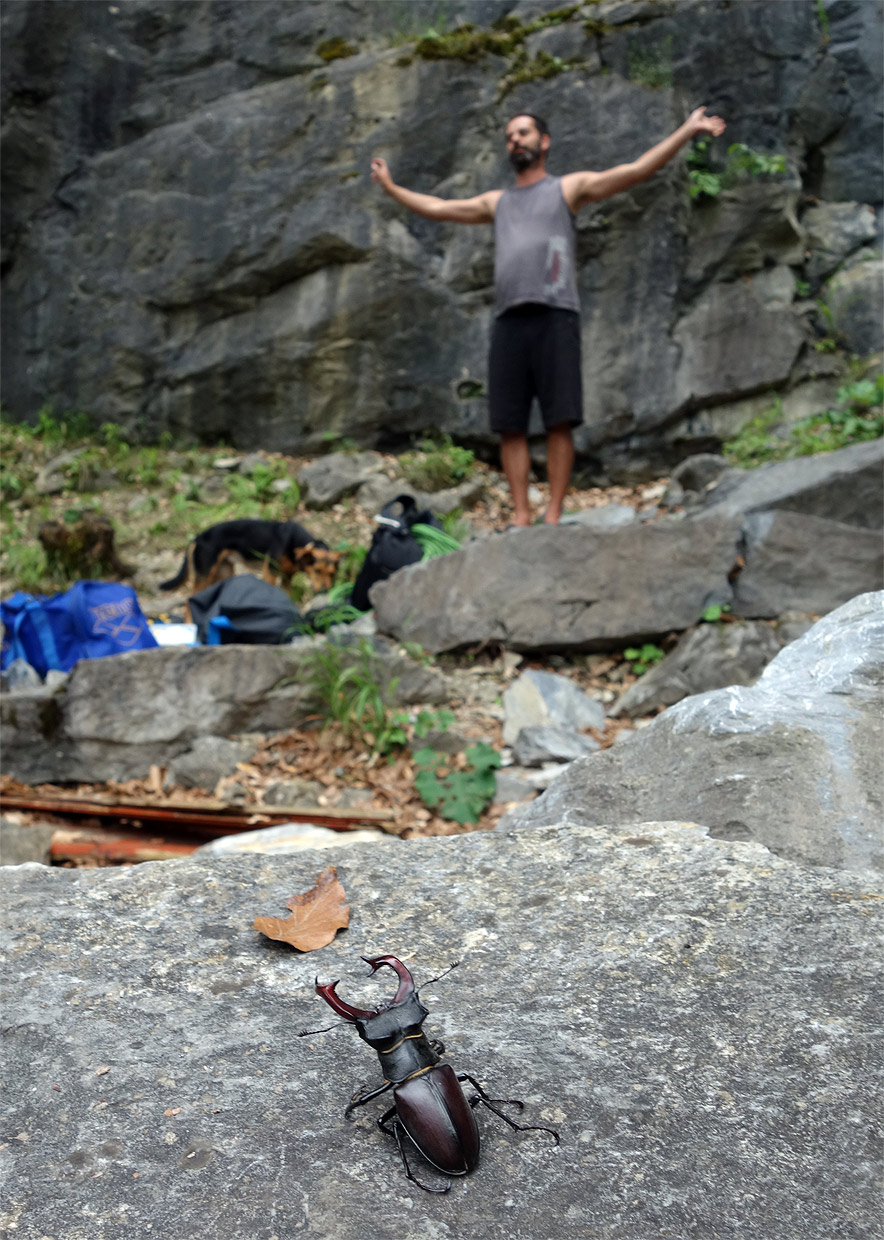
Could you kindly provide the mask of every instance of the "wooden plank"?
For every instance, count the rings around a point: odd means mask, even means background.
[[[221,803],[221,809],[193,808],[179,801],[180,808],[171,808],[165,803],[150,803],[131,798],[122,798],[116,801],[47,795],[34,796],[0,793],[0,808],[67,815],[103,817],[117,820],[159,822],[192,828],[203,833],[209,830],[216,835],[225,835],[268,826],[276,819],[313,823],[341,831],[348,831],[361,824],[378,826],[392,832],[395,814],[387,810],[341,810],[335,807],[311,807],[257,806],[245,813]]]
[[[78,861],[89,859],[101,860],[115,864],[126,862],[138,863],[151,860],[169,860],[193,855],[198,844],[175,843],[164,839],[122,836],[100,829],[89,831],[60,829],[53,834],[50,845],[50,851],[53,862]]]

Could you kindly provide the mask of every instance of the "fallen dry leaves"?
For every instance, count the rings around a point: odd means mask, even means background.
[[[291,897],[285,906],[292,911],[289,918],[257,917],[252,927],[271,939],[286,942],[304,953],[315,950],[331,943],[338,929],[347,928],[350,911],[343,887],[337,877],[336,867],[331,866],[320,874],[313,888],[305,893]]]

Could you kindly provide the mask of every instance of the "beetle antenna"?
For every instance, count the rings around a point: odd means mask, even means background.
[[[295,1036],[301,1037],[304,1036],[310,1036],[340,1028],[345,1027],[344,1023],[338,1023],[322,1029],[302,1031],[297,1032]]]
[[[446,969],[436,977],[421,983],[421,989],[437,982],[446,976],[459,965],[460,961],[455,961]]]

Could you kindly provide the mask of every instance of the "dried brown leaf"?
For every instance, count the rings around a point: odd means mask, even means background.
[[[335,867],[328,867],[318,878],[313,888],[288,900],[286,905],[292,912],[289,918],[257,917],[253,927],[269,938],[286,942],[303,952],[315,950],[331,943],[338,929],[346,928],[349,922],[349,907],[343,887],[338,880]]]

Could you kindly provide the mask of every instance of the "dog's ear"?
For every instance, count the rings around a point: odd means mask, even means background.
[[[296,562],[300,560],[305,559],[312,561],[314,557],[313,543],[304,546],[300,546],[294,549],[294,557]]]

